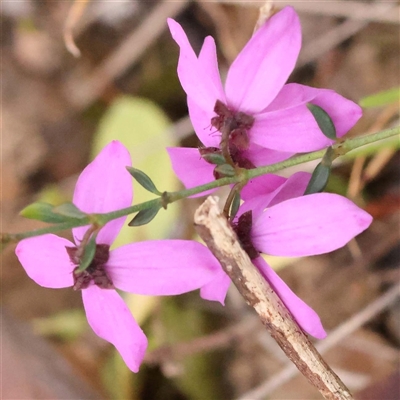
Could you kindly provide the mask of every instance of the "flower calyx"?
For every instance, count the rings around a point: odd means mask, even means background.
[[[109,258],[109,245],[103,244],[96,244],[95,254],[89,266],[83,271],[79,271],[79,265],[80,261],[79,254],[79,249],[76,247],[65,247],[71,261],[76,267],[73,272],[74,283],[73,288],[75,290],[81,290],[87,288],[92,282],[99,287],[103,289],[115,289],[112,281],[107,274],[105,266]]]
[[[238,240],[242,247],[245,252],[247,253],[251,260],[256,259],[259,255],[259,251],[257,251],[253,244],[251,240],[252,216],[252,211],[250,210],[241,215],[236,222],[232,222],[231,225],[238,238]]]
[[[236,146],[240,150],[246,150],[249,146],[249,139],[248,132],[254,124],[254,117],[242,112],[236,112],[228,108],[224,103],[219,100],[217,100],[213,110],[217,115],[211,119],[211,125],[221,132],[226,129],[228,132],[230,142]]]
[[[233,111],[221,101],[217,100],[214,107],[215,116],[211,119],[211,125],[222,133],[221,137],[220,148],[211,147],[205,148],[200,153],[205,160],[214,164],[220,165],[224,162],[235,167],[250,169],[255,167],[243,153],[248,149],[250,144],[249,131],[252,127],[254,123],[254,117],[245,113]]]

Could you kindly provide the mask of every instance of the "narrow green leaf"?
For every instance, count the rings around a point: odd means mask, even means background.
[[[53,208],[53,212],[57,214],[75,219],[83,219],[87,217],[87,215],[80,210],[72,203],[65,203]]]
[[[49,223],[60,223],[65,222],[70,219],[60,214],[56,214],[53,212],[54,206],[50,204],[43,202],[37,202],[29,205],[23,209],[20,213],[20,215],[26,218],[37,220]]]
[[[216,173],[222,177],[231,177],[235,176],[235,169],[229,164],[222,164],[224,165],[219,165],[214,169],[214,173]]]
[[[81,272],[87,269],[90,265],[93,260],[94,257],[96,252],[96,240],[97,234],[93,234],[86,246],[84,250],[83,256],[81,257],[79,267],[76,271]]]
[[[207,162],[211,164],[217,165],[221,165],[226,163],[226,161],[223,155],[222,154],[214,153],[210,153],[202,155],[202,158]]]
[[[230,220],[233,220],[235,217],[237,213],[240,206],[240,199],[241,201],[240,193],[236,193],[233,199],[230,212]]]
[[[137,182],[143,187],[150,192],[160,196],[163,194],[158,190],[153,182],[149,176],[142,171],[138,169],[131,167],[126,167],[128,171]]]
[[[331,146],[329,147],[328,147],[321,161],[321,162],[323,165],[331,167],[331,166],[333,162],[338,156],[333,149],[333,147]]]
[[[304,195],[305,195],[322,192],[325,187],[328,181],[330,173],[331,168],[330,166],[319,163],[318,165],[313,172],[312,176],[308,185],[305,191]]]
[[[332,120],[325,110],[318,106],[308,102],[307,107],[309,109],[316,121],[323,134],[327,137],[332,140],[337,140],[336,130]]]
[[[364,97],[359,101],[359,105],[364,108],[370,108],[384,106],[395,103],[400,101],[400,88],[396,87],[388,90],[379,92],[369,96]]]
[[[92,158],[96,155],[112,140],[118,140],[128,148],[134,161],[134,167],[146,172],[152,179],[157,188],[162,192],[164,187],[171,191],[179,190],[178,180],[173,172],[168,154],[164,148],[177,146],[176,136],[166,134],[166,130],[171,128],[172,123],[162,109],[155,103],[147,99],[124,95],[118,97],[109,105],[100,122],[96,133],[93,139]],[[129,243],[135,240],[156,239],[164,238],[170,230],[171,225],[178,216],[179,204],[175,203],[168,207],[168,212],[160,212],[157,217],[157,224],[148,224],[132,230],[126,223],[114,243],[116,247]],[[155,194],[151,193],[135,182],[135,203],[138,204],[153,199]]]
[[[153,207],[139,211],[134,218],[130,221],[128,225],[132,227],[133,226],[139,226],[147,224],[152,220],[154,219],[161,207],[161,205],[158,205]]]

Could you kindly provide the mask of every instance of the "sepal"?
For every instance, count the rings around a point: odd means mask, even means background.
[[[84,249],[83,254],[79,259],[79,266],[76,270],[76,272],[82,272],[84,271],[89,267],[93,260],[96,253],[96,240],[97,234],[93,234],[90,239],[86,245]],[[80,250],[79,248],[78,251]]]

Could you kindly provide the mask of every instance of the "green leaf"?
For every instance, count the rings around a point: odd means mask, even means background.
[[[321,161],[318,165],[313,172],[312,176],[304,194],[305,195],[321,192],[325,187],[328,181],[331,169],[331,167],[327,165],[324,165]]]
[[[331,166],[333,162],[338,156],[335,152],[332,146],[331,146],[329,147],[328,147],[321,161],[321,162],[323,165],[331,167]]]
[[[332,120],[325,110],[318,106],[308,102],[307,107],[309,109],[316,121],[323,134],[328,138],[332,140],[337,140],[336,130]]]
[[[231,177],[235,176],[235,169],[229,164],[222,164],[224,165],[219,165],[214,169],[214,173],[216,173],[219,175],[217,176],[226,177]]]
[[[156,205],[156,206],[146,209],[139,211],[134,218],[130,221],[128,225],[132,227],[133,226],[139,226],[148,224],[150,221],[154,219],[161,207],[161,205]]]
[[[131,167],[126,167],[128,171],[137,182],[144,188],[150,192],[160,196],[163,194],[159,191],[157,189],[150,177],[142,171],[138,169]]]
[[[23,209],[20,213],[20,215],[26,218],[42,221],[48,223],[61,223],[70,220],[70,218],[64,216],[53,212],[54,206],[50,204],[42,202],[37,202],[29,205]]]
[[[96,252],[96,240],[97,234],[93,234],[89,241],[85,247],[83,255],[80,260],[79,268],[76,271],[81,272],[87,269],[93,260],[94,257]]]
[[[341,162],[352,160],[360,156],[364,156],[367,157],[376,154],[380,151],[384,149],[400,149],[400,142],[399,137],[395,136],[375,142],[374,142],[353,150],[340,158]]]
[[[32,323],[34,328],[34,331],[44,336],[56,336],[62,340],[71,341],[77,339],[80,335],[84,333],[87,328],[87,320],[82,309],[73,309],[71,310],[61,311],[46,317],[38,318],[33,319]]]
[[[383,106],[398,102],[400,101],[400,88],[396,87],[385,91],[382,91],[372,95],[364,97],[359,101],[359,105],[364,108],[370,108]]]
[[[226,161],[223,155],[222,154],[214,153],[206,153],[208,154],[203,154],[201,157],[207,162],[211,164],[217,165],[221,165],[226,163]]]
[[[240,206],[240,199],[241,201],[240,193],[236,193],[233,199],[230,211],[230,220],[233,220],[235,217],[237,213]]]
[[[119,140],[127,147],[131,155],[133,166],[149,175],[157,188],[162,187],[169,191],[179,190],[180,185],[172,169],[170,160],[165,148],[178,146],[176,137],[168,131],[171,127],[171,123],[163,110],[154,103],[147,99],[129,96],[121,96],[112,102],[100,121],[94,140],[92,151],[92,157],[99,153],[103,147],[113,140]],[[168,206],[168,212],[159,213],[157,217],[157,224],[147,224],[132,230],[125,224],[113,246],[118,247],[131,242],[152,239],[162,239],[169,235],[177,219],[180,203],[177,202]],[[146,190],[135,181],[134,196],[134,202],[137,204],[154,199],[154,194]]]
[[[80,210],[72,203],[64,203],[60,205],[53,208],[53,212],[57,214],[75,219],[83,219],[87,217],[87,215]]]

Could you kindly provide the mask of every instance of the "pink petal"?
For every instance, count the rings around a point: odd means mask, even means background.
[[[297,84],[287,84],[265,111],[257,116],[251,131],[251,139],[256,143],[267,148],[295,152],[301,152],[317,150],[334,143],[323,135],[307,107],[307,103],[318,105],[328,113],[334,123],[338,137],[342,137],[348,130],[352,128],[361,116],[362,110],[358,105],[331,90],[314,88]]]
[[[168,25],[173,38],[180,48],[180,52],[177,71],[182,86],[187,95],[193,99],[202,109],[207,110],[214,107],[218,93],[218,86],[215,81],[215,74],[208,75],[209,71],[213,71],[213,65],[217,63],[215,51],[213,54],[212,48],[213,44],[208,42],[205,46],[204,53],[204,58],[200,63],[192,48],[184,31],[180,25],[172,19],[168,19]],[[215,60],[211,59],[213,56]]]
[[[267,174],[254,178],[250,179],[246,185],[241,192],[241,196],[242,200],[246,201],[251,199],[257,196],[264,195],[271,193],[277,189],[287,181],[287,179],[283,177],[277,175],[271,174]]]
[[[323,135],[314,118],[305,103],[295,107],[261,114],[257,115],[253,126],[251,130],[251,140],[260,146],[276,150],[290,152],[309,152],[327,147],[335,142]]]
[[[297,172],[287,179],[274,175],[266,175],[253,179],[241,192],[243,201],[244,199],[245,201],[241,206],[237,215],[239,216],[245,212],[251,210],[253,211],[253,224],[260,214],[262,216],[262,211],[266,208],[295,197],[303,196],[305,190],[311,177],[311,174],[306,172]]]
[[[205,38],[201,51],[198,58],[199,64],[205,75],[210,79],[211,85],[210,85],[213,89],[213,94],[215,98],[225,103],[226,101],[225,95],[219,72],[218,66],[217,55],[216,47],[214,39],[210,36]]]
[[[352,101],[345,98],[332,90],[324,89],[317,89],[317,96],[310,102],[321,107],[326,111],[334,123],[338,137],[341,137],[347,133],[356,123],[362,116],[362,108]]]
[[[226,104],[226,99],[218,69],[217,56],[215,42],[213,38],[209,36],[205,40],[199,55],[198,62],[202,70],[209,80],[209,87],[207,86],[212,93],[213,101],[207,102],[206,108],[199,107],[197,104],[197,94],[195,98],[188,97],[187,101],[188,103],[189,115],[195,131],[198,137],[203,144],[208,147],[219,147],[220,138],[220,134],[215,128],[211,126],[211,119],[215,116],[214,107],[217,99]]]
[[[87,213],[105,213],[128,207],[132,204],[133,193],[132,178],[126,170],[126,166],[131,166],[131,159],[128,151],[119,141],[113,141],[104,148],[100,153],[83,171],[79,177],[76,185],[73,200],[74,204],[83,211]],[[126,217],[122,217],[108,223],[99,233],[96,242],[111,245],[117,236],[125,221]],[[79,227],[73,229],[75,241],[79,242],[87,230],[87,227]]]
[[[372,221],[372,217],[346,198],[335,194],[325,193],[318,193],[288,200],[278,204],[265,211],[253,224],[252,234],[253,244],[258,250],[267,254],[282,256],[304,256],[327,253],[343,246],[369,226]]]
[[[51,288],[65,288],[73,285],[73,272],[74,266],[71,262],[65,247],[75,247],[70,241],[52,234],[44,235],[22,240],[18,244],[15,251],[19,260],[29,277],[41,286]]]
[[[291,157],[294,153],[290,152],[278,151],[262,147],[250,141],[250,145],[249,150],[243,151],[243,157],[251,161],[256,167],[269,165],[277,163],[285,160]]]
[[[193,126],[195,132],[202,144],[206,147],[219,147],[221,139],[221,133],[215,128],[211,125],[211,119],[216,115],[214,111],[214,105],[210,106],[207,110],[205,110],[197,105],[197,103],[188,96],[187,101],[190,120]]]
[[[203,299],[213,301],[217,301],[224,305],[225,305],[225,300],[231,281],[228,275],[220,267],[220,270],[212,281],[202,287],[200,291],[200,294]]]
[[[302,329],[317,339],[322,339],[326,337],[326,333],[323,327],[320,319],[317,313],[303,301],[293,293],[291,289],[286,284],[266,262],[261,256],[252,261],[253,263],[259,270],[286,306]]]
[[[294,174],[287,179],[285,183],[278,188],[274,193],[275,196],[271,200],[267,205],[267,207],[271,207],[277,204],[292,198],[303,196],[309,182],[311,178],[311,173],[301,171]]]
[[[176,240],[157,240],[129,244],[113,250],[110,254],[110,258],[107,264],[107,271],[116,288],[129,292],[145,295],[176,295],[198,289],[210,282],[221,268],[218,262],[206,246],[194,241]]]
[[[215,180],[213,173],[215,166],[204,161],[200,156],[198,149],[190,148],[180,148],[167,148],[168,153],[172,164],[172,167],[175,173],[187,189],[191,188],[211,182]],[[217,189],[212,189],[193,196],[194,197],[205,196],[215,191]]]
[[[269,112],[278,111],[284,109],[292,108],[300,105],[305,104],[310,102],[317,96],[320,89],[315,88],[295,83],[290,83],[283,86],[281,90],[275,98],[268,106],[263,112]]]
[[[137,373],[144,356],[147,346],[147,339],[145,335],[134,319],[130,311],[118,293],[114,290],[106,289],[102,289],[95,285],[82,290],[83,302],[89,324],[95,333],[103,339],[113,344],[121,355],[128,368]]]
[[[254,35],[240,53],[229,69],[225,86],[227,98],[230,106],[237,110],[246,112],[257,113],[266,108],[279,92],[293,70],[301,47],[301,29],[299,19],[293,8],[285,7],[282,11],[271,17]]]

